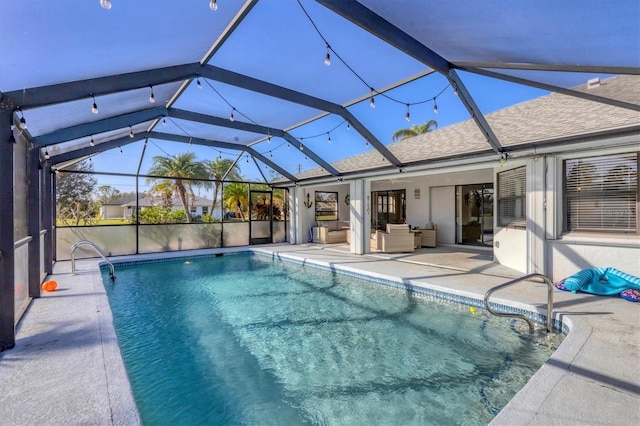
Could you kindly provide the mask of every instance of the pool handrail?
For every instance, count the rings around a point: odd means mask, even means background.
[[[548,288],[547,302],[546,328],[548,333],[552,332],[553,308],[553,283],[546,275],[538,273],[533,273],[512,280],[492,288],[487,291],[484,297],[484,304],[487,311],[494,315],[504,317],[515,317],[525,320],[529,326],[530,333],[534,333],[534,323],[524,315],[517,313],[504,313],[495,311],[489,304],[489,297],[496,291],[508,287],[525,280],[529,280],[532,278],[540,278],[544,281]]]
[[[75,250],[82,246],[88,246],[94,249],[95,252],[108,264],[109,268],[109,274],[112,281],[114,281],[116,277],[115,276],[114,266],[112,262],[108,260],[106,256],[93,242],[86,240],[81,240],[71,245],[71,274],[74,275],[76,274],[75,261]]]

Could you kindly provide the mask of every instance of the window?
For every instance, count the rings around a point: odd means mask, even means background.
[[[498,226],[507,227],[526,228],[526,167],[520,167],[515,169],[509,170],[498,174]]]
[[[325,221],[338,220],[338,192],[315,192],[315,221]]]
[[[631,153],[566,160],[564,164],[565,192],[565,231],[609,231],[636,232],[638,228],[637,220],[638,198],[637,172],[638,167],[638,153]]]

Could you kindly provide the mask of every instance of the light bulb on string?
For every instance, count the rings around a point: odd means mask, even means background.
[[[373,93],[374,93],[373,89],[371,89],[370,106],[371,108],[375,108],[375,101]]]
[[[129,136],[130,138],[134,138],[134,135],[133,130],[131,125],[130,127],[130,131]]]
[[[453,85],[453,89],[454,95],[458,96],[458,89],[456,84],[455,83],[451,84]]]
[[[233,107],[229,117],[229,119],[232,123],[235,120],[233,112],[235,111],[235,107],[234,109]]]
[[[304,160],[307,161],[308,159],[306,155],[305,154]]]
[[[438,111],[438,107],[436,102],[436,98],[434,98],[434,105],[433,109],[434,113],[436,113],[437,115]]]
[[[119,147],[120,155],[124,154],[123,153],[123,151],[121,147]]]
[[[222,158],[221,153],[219,150],[218,159],[221,160]]]
[[[249,156],[247,155],[246,159],[246,163],[249,164]]]
[[[93,137],[94,136],[91,136],[90,145],[90,147],[94,147],[95,143]]]
[[[327,133],[328,137],[328,144],[331,144],[332,143],[330,133]]]
[[[369,142],[367,139],[365,142],[365,146],[368,147],[369,147]]]
[[[273,157],[272,151],[269,151],[270,155],[270,158],[274,158]]]
[[[196,84],[198,89],[202,89],[202,85],[199,78],[196,79]]]
[[[163,118],[162,123],[163,126],[166,126],[167,125],[166,118]]]
[[[216,11],[218,7],[217,2],[217,0],[210,0],[209,5],[209,6],[212,11]]]
[[[324,63],[326,66],[330,66],[331,61],[330,60],[330,47],[327,42],[326,47],[326,53],[324,61]]]
[[[304,146],[301,142],[299,149],[301,150],[299,151],[304,151]]]
[[[268,134],[267,139],[268,144],[271,144],[271,135],[269,135]]]
[[[93,94],[91,94],[92,99],[93,101],[92,108],[91,110],[93,114],[98,114],[99,110],[98,109],[97,102],[96,104],[95,98]]]
[[[188,145],[191,146],[192,146],[192,137],[190,136],[189,138]]]
[[[106,10],[110,10],[112,6],[111,1],[109,0],[100,0],[100,6]]]
[[[46,146],[45,149],[44,156],[45,160],[49,160],[50,158],[50,156],[48,152],[48,148]]]
[[[411,105],[407,104],[407,111],[405,115],[405,119],[408,123],[410,120],[410,112],[409,110],[410,106]]]
[[[346,129],[349,130],[350,130],[351,127],[349,122],[347,121],[346,125]]]
[[[290,143],[287,143],[287,149],[290,149]]]
[[[153,90],[153,86],[150,86],[150,90],[151,90],[149,98],[149,102],[151,103],[155,103],[155,98]]]

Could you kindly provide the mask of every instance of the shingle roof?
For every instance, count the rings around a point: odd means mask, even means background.
[[[640,112],[558,93],[551,94],[515,105],[486,115],[487,121],[503,146],[510,147],[534,144],[557,139],[591,134],[595,132],[627,128],[640,125]],[[389,150],[404,164],[446,158],[458,155],[467,155],[489,151],[490,147],[485,138],[473,121],[469,120],[413,137],[388,145]],[[640,105],[640,76],[624,75],[609,78],[602,81],[599,87],[588,89],[586,84],[575,88],[576,90],[613,98]],[[382,158],[375,150],[331,163],[341,173],[362,171],[377,168],[385,164]],[[330,175],[319,167],[297,175],[301,179]]]

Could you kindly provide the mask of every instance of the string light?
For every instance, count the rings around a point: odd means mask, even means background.
[[[20,111],[21,116],[19,120],[19,125],[20,129],[26,130],[27,128],[26,120],[25,120],[23,112],[21,108],[19,108],[19,113]]]
[[[198,89],[202,89],[202,85],[199,78],[196,79],[196,84]]]
[[[274,158],[273,157],[272,151],[269,151],[270,157],[270,158]]]
[[[434,105],[433,109],[434,113],[436,113],[437,115],[438,111],[438,107],[436,102],[436,98],[434,96]]]
[[[268,144],[271,144],[271,136],[269,133],[267,136],[267,140]]]
[[[149,101],[151,103],[155,103],[155,98],[153,90],[153,86],[150,86],[151,94],[150,92]]]
[[[304,145],[301,143],[299,147],[300,151],[304,151]]]
[[[330,57],[330,47],[328,43],[326,43],[326,53],[324,61],[324,63],[326,66],[330,66],[331,62]]]
[[[366,82],[362,76],[353,69],[340,55],[336,50],[331,47],[328,41],[321,32],[305,8],[300,0],[296,0],[299,6],[319,36],[325,44],[326,48],[325,60],[325,64],[329,66],[330,56],[329,50],[337,57],[352,74],[371,90],[370,101],[370,107],[375,109],[375,103],[374,94],[378,94],[394,102],[409,105],[414,105],[434,101],[438,95],[435,96],[426,100],[412,103],[403,102],[384,93],[376,92],[374,88]],[[457,88],[453,82],[451,84],[454,88],[454,92],[457,96]],[[405,114],[405,120],[410,121],[409,114]],[[441,93],[450,85],[448,83]]]
[[[95,143],[92,135],[91,134],[90,147],[94,147]]]
[[[119,147],[120,154],[122,155],[123,153],[123,151],[121,147]]]
[[[454,95],[458,96],[458,90],[457,85],[454,81],[452,84],[453,90]]]
[[[192,137],[190,136],[189,138],[188,145],[191,146],[192,146]]]
[[[100,0],[100,6],[106,10],[110,10],[112,6],[111,1],[109,0]]]
[[[249,164],[249,156],[247,155],[246,159],[246,163]]]
[[[410,106],[409,104],[405,105],[407,106],[407,111],[405,117],[405,119],[408,123],[410,120],[410,112],[409,110]]]
[[[290,143],[287,143],[287,149],[290,149]]]
[[[50,158],[50,156],[48,152],[48,148],[46,146],[45,149],[44,156],[45,160],[49,160]]]
[[[222,151],[219,151],[218,158],[220,161],[222,159],[221,152]]]
[[[351,127],[349,122],[347,122],[346,126],[346,130],[350,130]]]
[[[217,0],[210,0],[209,5],[209,6],[212,11],[216,11],[218,9]]]
[[[327,133],[328,137],[328,144],[331,144],[332,143],[330,133]]]
[[[130,138],[134,138],[134,135],[133,130],[131,125],[130,127],[130,131],[129,136]]]
[[[235,108],[232,108],[229,118],[230,121],[233,122],[235,120],[233,112],[235,111]]]
[[[93,94],[91,94],[92,99],[93,101],[92,108],[91,110],[93,114],[98,114],[99,111],[98,108],[95,98]]]
[[[162,125],[166,126],[167,125],[166,118],[163,118],[162,123]]]

